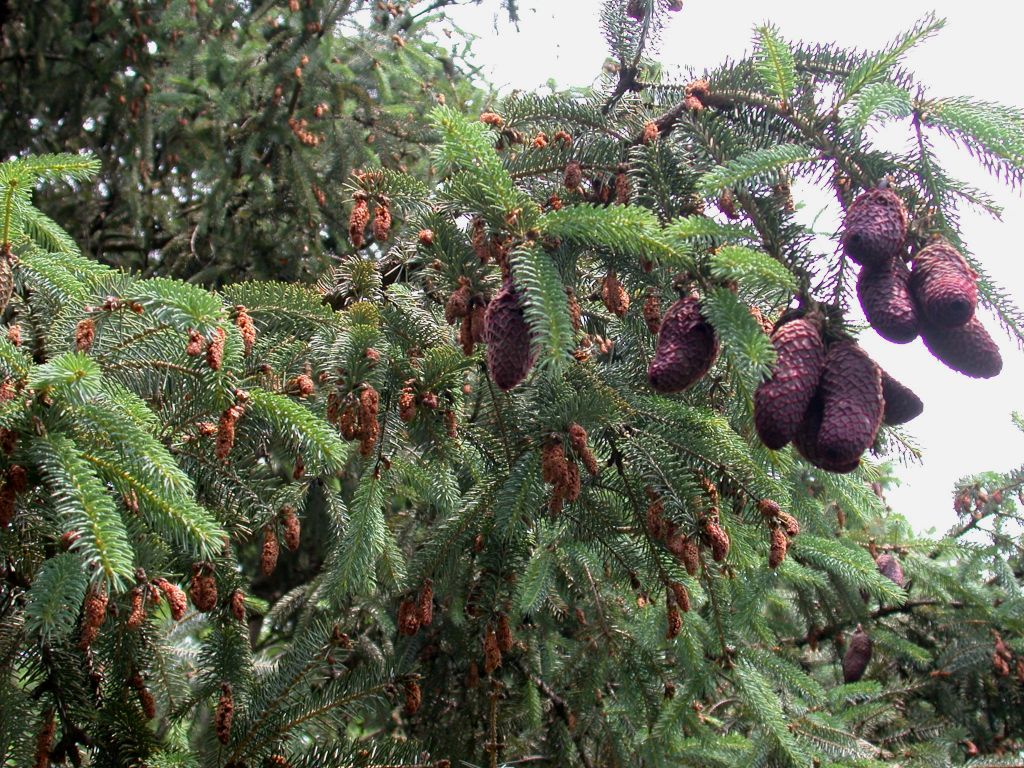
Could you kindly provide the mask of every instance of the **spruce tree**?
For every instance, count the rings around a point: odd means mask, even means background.
[[[594,92],[510,97],[478,115],[439,105],[429,116],[435,178],[374,165],[351,176],[346,219],[329,236],[349,239],[352,253],[316,287],[247,281],[209,291],[173,279],[132,277],[79,254],[73,239],[32,203],[36,184],[69,179],[68,201],[81,193],[98,163],[78,155],[27,156],[0,165],[6,340],[0,340],[3,439],[0,748],[5,764],[292,765],[870,766],[1013,765],[1019,762],[1024,650],[1015,473],[966,479],[954,498],[962,523],[943,538],[920,537],[885,502],[891,460],[911,449],[907,422],[920,406],[853,343],[909,311],[930,349],[970,375],[992,375],[996,366],[979,336],[976,304],[1020,337],[1020,310],[986,275],[956,231],[957,205],[988,202],[944,172],[930,142],[942,133],[958,139],[998,178],[1016,187],[1024,170],[1022,115],[1003,106],[930,96],[900,64],[904,53],[942,27],[930,16],[877,52],[791,42],[773,27],[758,27],[751,57],[665,83],[650,48],[677,2],[610,0],[601,16],[616,65]],[[826,246],[796,217],[798,180],[835,193],[845,220]],[[853,323],[850,308],[865,273],[889,287],[860,292],[889,313],[867,313],[874,330]],[[912,141],[901,155],[873,146],[871,124],[898,121]]]

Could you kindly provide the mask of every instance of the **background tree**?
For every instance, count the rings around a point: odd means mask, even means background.
[[[424,113],[439,101],[468,106],[479,96],[465,74],[468,43],[455,35],[447,48],[436,41],[441,9],[457,0],[410,5],[320,0],[271,2],[118,0],[5,2],[0,17],[0,85],[4,106],[0,127],[8,150],[40,152],[92,151],[102,164],[94,183],[74,199],[42,196],[38,204],[67,227],[75,239],[105,263],[212,285],[248,277],[313,280],[347,247],[339,237],[343,186],[352,170],[371,164],[425,172]]]
[[[2,342],[4,455],[0,653],[4,668],[0,745],[6,762],[178,765],[470,765],[918,766],[1019,763],[1022,634],[1018,545],[1008,527],[984,545],[964,543],[976,520],[1013,520],[1015,476],[967,480],[956,499],[965,525],[938,541],[918,537],[884,503],[885,459],[907,443],[898,425],[914,411],[913,394],[901,393],[858,351],[846,316],[870,234],[852,225],[868,201],[898,215],[877,229],[896,251],[862,275],[910,256],[919,279],[935,234],[964,251],[954,227],[957,201],[985,199],[946,176],[927,144],[932,131],[957,135],[1002,178],[1019,179],[1024,160],[1021,116],[995,105],[929,97],[900,66],[901,55],[942,25],[929,17],[877,53],[795,43],[762,26],[754,55],[678,84],[662,83],[647,50],[675,2],[607,2],[602,18],[618,66],[594,94],[517,95],[478,117],[437,106],[429,117],[439,181],[378,167],[352,178],[347,226],[353,252],[324,282],[332,295],[285,283],[241,282],[212,293],[168,278],[134,279],[78,256],[72,239],[31,204],[32,185],[64,176],[83,186],[91,162],[71,155],[20,159],[0,166],[6,265],[13,282]],[[818,377],[800,369],[797,449],[762,445],[765,380],[795,367],[782,339],[795,332],[825,357]],[[847,211],[844,248],[823,248],[794,218],[793,179],[829,187]],[[974,290],[1015,331],[1017,310],[974,264],[977,281],[958,262],[945,273],[955,298]],[[920,321],[938,356],[973,374],[984,345],[936,345],[982,325],[972,318],[940,332]],[[873,148],[867,125],[900,119],[914,142],[904,156]],[[853,416],[837,437],[868,438],[852,456],[822,437],[840,401]],[[918,287],[909,301],[915,313],[942,293]]]

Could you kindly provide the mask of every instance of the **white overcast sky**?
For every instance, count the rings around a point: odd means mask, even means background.
[[[833,41],[848,47],[878,48],[931,10],[947,20],[947,28],[909,54],[905,62],[936,96],[965,95],[1021,107],[1024,103],[1020,59],[1024,6],[1014,3],[919,0],[831,3],[686,0],[684,10],[674,16],[663,37],[659,58],[670,70],[683,67],[708,68],[750,50],[753,26],[770,20],[788,40]],[[1024,463],[1024,437],[1010,422],[1011,411],[1024,409],[1024,355],[986,315],[983,319],[1003,346],[1004,371],[994,380],[974,381],[953,372],[931,357],[919,340],[909,345],[891,345],[867,330],[861,343],[888,372],[913,388],[925,402],[925,413],[908,426],[924,451],[924,464],[897,468],[903,484],[889,495],[892,506],[908,517],[917,530],[947,530],[955,521],[950,491],[957,477],[986,470],[1007,470]],[[494,1],[452,13],[460,28],[479,36],[474,53],[492,82],[505,94],[514,89],[537,90],[553,78],[560,87],[592,84],[607,53],[598,25],[599,0],[521,0],[519,31],[496,15]],[[1002,223],[965,211],[961,235],[987,268],[1024,303],[1024,254],[1024,205],[1019,194],[1004,190],[961,151],[942,145],[941,159],[955,174],[992,193],[1006,209]],[[804,199],[810,218],[821,203],[813,196]]]

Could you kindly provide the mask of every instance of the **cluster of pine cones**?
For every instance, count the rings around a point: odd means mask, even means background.
[[[1000,373],[1002,362],[998,347],[975,315],[977,300],[976,275],[956,248],[943,240],[935,240],[914,255],[910,269],[905,261],[908,212],[902,200],[890,189],[873,189],[862,194],[848,208],[841,240],[846,256],[862,267],[857,284],[857,294],[866,318],[879,335],[893,343],[906,344],[921,336],[928,350],[938,359],[951,368],[973,378],[990,378]]]

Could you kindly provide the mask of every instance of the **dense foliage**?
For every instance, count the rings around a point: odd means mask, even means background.
[[[833,192],[842,210],[883,181],[907,209],[902,250],[914,257],[938,235],[969,259],[976,302],[1020,338],[1020,312],[970,255],[956,230],[957,205],[988,202],[944,172],[929,143],[938,133],[955,137],[1002,180],[1016,187],[1024,174],[1024,118],[1003,106],[929,96],[901,66],[902,55],[942,26],[929,17],[878,52],[788,42],[772,27],[757,28],[755,54],[679,84],[661,82],[648,50],[678,2],[611,1],[601,16],[616,65],[595,93],[511,97],[478,116],[440,105],[415,130],[434,143],[435,181],[420,166],[368,165],[348,180],[346,209],[318,225],[343,259],[314,288],[289,282],[240,281],[209,290],[171,278],[128,273],[99,264],[33,202],[34,189],[73,227],[77,199],[88,200],[102,162],[77,154],[25,155],[0,164],[0,285],[6,331],[0,342],[0,551],[0,760],[4,765],[293,766],[864,766],[1019,765],[1024,719],[1024,637],[1018,472],[967,478],[955,492],[960,525],[940,539],[921,538],[884,501],[888,458],[912,450],[902,428],[872,422],[869,451],[829,472],[829,456],[763,446],[755,420],[755,396],[785,363],[772,328],[796,315],[867,382],[853,401],[882,407],[880,373],[854,346],[856,272],[840,246],[816,239],[798,216],[797,181]],[[226,279],[273,238],[274,222],[230,216],[209,282]],[[899,156],[872,145],[871,124],[898,120],[913,141]],[[837,384],[828,360],[797,415],[803,424]],[[229,180],[201,163],[191,168],[244,197],[256,181]],[[309,236],[289,231],[276,251],[296,257]]]

